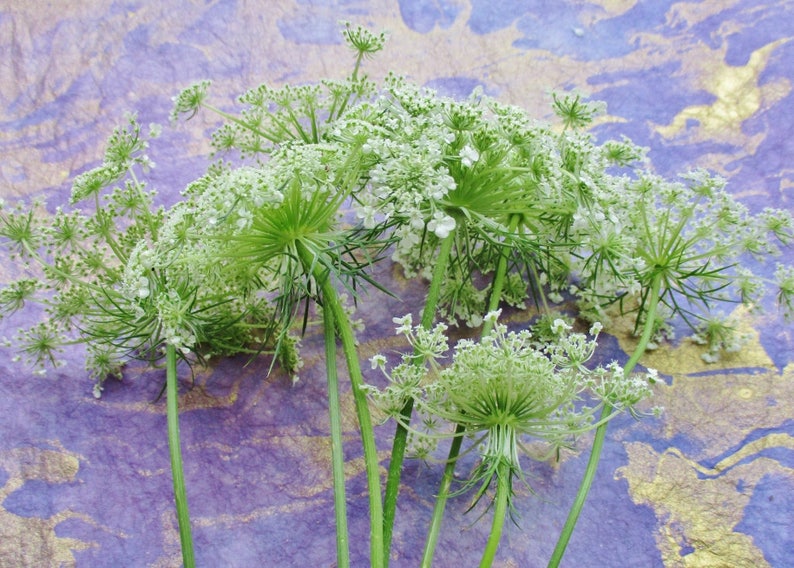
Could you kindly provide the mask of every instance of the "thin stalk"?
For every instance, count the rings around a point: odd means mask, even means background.
[[[349,553],[349,534],[347,520],[344,462],[341,428],[341,418],[336,361],[336,332],[333,310],[323,310],[324,333],[330,427],[334,501],[337,542],[337,567],[342,568],[349,568],[350,564]]]
[[[359,52],[357,56],[353,71],[351,75],[350,80],[351,84],[355,85],[358,81],[358,72],[364,57],[364,52]],[[350,92],[347,92],[345,98],[342,102],[338,111],[336,115],[337,117],[341,116],[347,107],[350,101]]]
[[[413,399],[409,399],[401,411],[401,418],[398,422],[393,440],[384,498],[384,540],[385,566],[388,566],[388,558],[392,540],[401,475],[407,443],[407,436],[408,432],[406,425],[410,423],[413,407]],[[432,326],[440,296],[441,288],[448,265],[455,238],[456,231],[452,230],[449,235],[442,240],[430,284],[421,319],[421,325],[428,330]],[[416,359],[417,364],[422,362]]]
[[[511,472],[510,465],[507,461],[503,460],[498,464],[497,475],[497,488],[496,492],[494,513],[490,535],[479,566],[481,568],[491,568],[501,537],[508,506],[508,501],[511,489],[510,484],[510,480]]]
[[[430,568],[439,536],[444,513],[454,475],[455,465],[462,445],[463,429],[460,425],[456,425],[453,441],[450,447],[443,476],[435,502],[433,514],[427,536],[422,561],[421,568]],[[506,276],[508,259],[510,252],[508,247],[502,248],[492,283],[492,288],[487,311],[491,312],[498,308]],[[481,337],[486,337],[492,330],[492,322],[488,319],[484,324],[481,333]],[[509,227],[511,232],[516,230],[520,219],[517,215],[511,217]]]
[[[451,461],[447,461],[439,488],[434,507],[433,515],[426,540],[421,564],[421,568],[431,568],[434,554],[438,541],[443,515],[453,479],[456,462],[462,444],[464,429],[460,424],[457,424],[452,442],[449,451],[449,455],[454,457]]]
[[[492,287],[488,307],[486,313],[497,310],[500,302],[506,276],[507,272],[507,265],[510,252],[509,247],[502,246],[499,259],[492,283]],[[508,230],[512,233],[517,230],[520,219],[520,215],[512,215],[509,220]],[[486,337],[492,330],[493,324],[493,320],[487,320],[484,324],[481,333],[481,337]]]
[[[371,568],[382,568],[384,555],[383,530],[383,513],[382,508],[379,463],[373,428],[366,395],[363,389],[363,377],[357,352],[355,338],[347,315],[339,302],[336,291],[327,278],[321,286],[325,303],[323,308],[333,310],[342,346],[349,372],[354,400],[360,427],[367,477],[371,526],[370,531]]]
[[[182,554],[184,568],[195,568],[195,561],[188,506],[186,494],[179,433],[177,379],[176,368],[176,351],[174,345],[168,344],[166,348],[166,375],[168,440],[174,491]]]
[[[202,103],[201,106],[227,120],[241,126],[275,144],[284,141],[274,134],[273,135],[255,128],[245,122],[236,116],[230,113],[224,111],[219,108],[207,103]],[[279,122],[279,124],[284,132],[290,132]]]
[[[548,568],[557,568],[562,559],[587,497],[596,473],[602,451],[606,433],[609,421],[603,421],[596,429],[590,455],[583,478],[548,565]],[[654,276],[649,294],[649,303],[642,335],[630,358],[624,367],[624,373],[629,374],[634,368],[641,357],[645,352],[652,335],[655,322],[656,313],[660,295],[662,280],[662,274],[660,273]],[[613,413],[613,406],[605,404],[601,412],[601,420]]]
[[[370,551],[372,568],[383,568],[384,562],[383,529],[383,507],[382,509],[379,464],[373,428],[366,395],[363,389],[364,382],[357,351],[355,339],[349,319],[342,306],[327,271],[302,242],[296,241],[296,250],[306,270],[310,271],[320,288],[323,302],[323,309],[331,311],[334,319],[348,369],[360,431],[364,455],[369,497],[370,523]]]

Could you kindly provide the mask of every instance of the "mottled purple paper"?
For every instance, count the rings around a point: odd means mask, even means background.
[[[304,0],[269,2],[167,0],[163,2],[85,0],[67,3],[16,2],[0,9],[0,196],[8,202],[22,196],[46,196],[50,207],[66,201],[72,177],[100,162],[105,138],[128,110],[166,127],[150,152],[157,165],[148,180],[167,204],[206,167],[211,116],[168,127],[171,97],[194,80],[213,79],[212,102],[233,109],[235,95],[264,81],[275,85],[344,77],[353,62],[337,35],[341,19],[390,32],[387,50],[365,68],[377,80],[391,69],[451,96],[467,96],[475,87],[548,118],[550,89],[579,88],[608,103],[608,113],[593,129],[601,140],[625,135],[647,147],[655,171],[668,177],[701,166],[727,177],[732,191],[752,210],[794,207],[794,94],[794,8],[786,0],[715,2],[578,2],[458,0]],[[640,422],[621,416],[610,428],[602,463],[563,565],[573,567],[788,566],[794,545],[794,452],[794,395],[791,390],[794,331],[771,310],[748,321],[758,333],[740,356],[706,367],[684,341],[649,361],[666,377],[658,395],[666,414]],[[179,565],[180,557],[168,457],[162,371],[132,367],[95,401],[78,347],[66,352],[67,365],[41,378],[13,361],[8,348],[0,353],[0,566],[159,567]],[[199,567],[335,566],[335,535],[321,330],[312,326],[301,347],[307,362],[295,386],[280,370],[268,376],[269,359],[232,358],[195,373],[182,369],[181,431]],[[519,489],[519,525],[507,525],[496,563],[497,567],[545,567],[582,474],[588,452],[567,453],[562,463],[526,463],[534,495]],[[408,461],[405,467],[392,562],[396,568],[418,566],[442,466]],[[371,292],[358,311],[368,325],[361,339],[361,357],[402,346],[395,340],[391,318],[421,309],[423,283],[404,281],[388,263],[378,269],[398,299]],[[476,566],[490,527],[490,515],[464,514],[469,502],[466,496],[451,499],[434,564],[440,568]],[[365,477],[349,386],[344,384],[343,403],[353,566],[367,566],[369,534]],[[0,322],[0,335],[11,336],[35,311]],[[393,426],[376,429],[385,469]],[[625,344],[608,336],[603,352],[625,360]],[[5,259],[1,275],[8,282],[19,270]],[[530,315],[510,312],[517,326]]]

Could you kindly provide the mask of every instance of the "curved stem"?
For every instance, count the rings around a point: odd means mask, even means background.
[[[183,562],[184,568],[194,568],[195,560],[183,470],[178,418],[178,400],[176,370],[176,351],[173,345],[167,344],[166,349],[166,380],[167,402],[167,419],[169,450],[173,483]]]
[[[337,325],[342,346],[349,372],[357,415],[360,427],[367,477],[371,525],[370,534],[371,564],[372,568],[382,568],[384,554],[383,533],[383,519],[379,464],[373,429],[366,396],[363,388],[363,377],[360,366],[354,335],[348,318],[336,296],[336,291],[327,279],[322,286],[325,309],[332,308]]]
[[[405,425],[409,424],[413,409],[413,400],[409,399],[401,411],[401,417],[398,421],[394,436],[384,497],[384,531],[385,565],[388,566],[388,559],[393,533],[402,467],[406,450],[408,430]],[[432,326],[440,296],[441,288],[446,272],[455,238],[456,231],[452,230],[449,235],[442,240],[434,269],[421,319],[421,325],[428,330]],[[420,359],[416,361],[417,365],[421,363]]]
[[[363,389],[364,382],[357,351],[355,339],[349,319],[338,299],[338,294],[331,281],[327,270],[301,242],[296,241],[296,250],[306,271],[311,273],[320,288],[323,302],[323,309],[331,311],[334,319],[348,369],[362,442],[367,479],[369,498],[370,524],[370,548],[372,568],[382,568],[384,560],[383,531],[383,512],[381,494],[379,463],[373,428],[366,395]]]
[[[479,566],[481,568],[490,568],[493,562],[500,541],[506,515],[510,493],[510,480],[511,472],[509,463],[503,459],[498,466],[497,471],[497,483],[496,500],[492,525],[488,541]]]
[[[590,455],[584,475],[548,565],[549,568],[557,568],[564,554],[583,507],[596,473],[604,443],[608,421],[604,421],[596,429]],[[646,350],[653,332],[660,293],[662,280],[661,274],[657,274],[652,282],[651,289],[649,293],[649,301],[644,328],[638,344],[624,367],[624,374],[630,373]],[[612,405],[605,404],[601,412],[601,421],[613,411]]]
[[[455,436],[449,450],[446,465],[434,506],[433,514],[426,541],[423,555],[422,568],[430,568],[438,540],[446,504],[454,474],[455,465],[461,448],[463,433],[463,429],[460,425],[456,425]],[[487,312],[495,311],[499,305],[507,271],[507,265],[510,252],[509,247],[502,247],[493,280]],[[481,338],[489,335],[492,330],[493,324],[491,320],[486,320],[481,331]],[[516,214],[510,218],[509,228],[511,232],[517,229],[520,218]]]
[[[336,332],[333,312],[329,310],[323,310],[324,335],[328,393],[333,481],[333,486],[337,543],[337,567],[342,568],[350,567],[349,550],[349,534],[347,520],[344,461],[341,430],[341,416],[338,385],[338,377],[336,365]]]

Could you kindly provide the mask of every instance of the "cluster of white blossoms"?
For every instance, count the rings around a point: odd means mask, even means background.
[[[489,483],[500,461],[506,461],[514,475],[521,477],[520,451],[532,438],[548,443],[551,452],[571,444],[574,439],[624,410],[635,412],[635,406],[652,394],[651,386],[658,378],[654,370],[627,376],[617,363],[595,366],[587,364],[594,354],[601,325],[593,325],[589,336],[572,332],[571,326],[561,318],[551,323],[552,337],[540,341],[527,329],[512,331],[497,321],[500,312],[490,312],[483,319],[493,327],[491,333],[478,340],[460,339],[450,351],[444,323],[429,329],[413,325],[410,314],[395,320],[397,334],[404,336],[413,350],[389,371],[385,356],[378,354],[371,359],[372,366],[381,370],[390,381],[383,389],[368,387],[375,405],[387,416],[404,421],[401,410],[408,398],[412,398],[423,425],[433,424],[433,431],[414,430],[414,435],[426,444],[452,435],[448,424],[456,424],[463,428],[463,434],[474,439],[483,461],[473,474],[470,483]],[[605,404],[613,409],[607,417],[596,418]],[[441,365],[446,357],[451,359],[446,366]]]

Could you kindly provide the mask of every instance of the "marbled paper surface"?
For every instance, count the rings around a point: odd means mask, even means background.
[[[701,166],[727,177],[732,191],[755,212],[767,206],[794,209],[794,5],[786,0],[671,1],[595,0],[295,0],[35,1],[0,1],[0,196],[7,201],[36,195],[58,204],[67,198],[71,178],[100,160],[105,138],[128,110],[166,127],[150,153],[158,164],[149,181],[168,202],[205,167],[210,120],[168,126],[171,96],[196,79],[213,79],[213,101],[228,108],[239,92],[263,82],[278,85],[344,77],[352,62],[338,35],[340,19],[389,31],[388,48],[365,68],[374,80],[393,70],[448,95],[467,96],[475,87],[548,118],[551,89],[578,88],[609,104],[593,131],[601,139],[625,135],[648,148],[655,171],[668,177]],[[794,330],[771,309],[762,317],[740,314],[753,338],[740,354],[708,366],[685,340],[659,350],[642,362],[665,374],[655,401],[666,409],[659,419],[621,419],[611,426],[600,471],[563,565],[574,567],[794,567]],[[42,377],[13,362],[11,349],[0,352],[0,567],[166,567],[181,561],[169,474],[164,402],[157,399],[164,377],[161,371],[133,368],[95,400],[77,348],[66,353],[67,365]],[[269,360],[226,359],[184,378],[181,421],[189,496],[200,567],[333,566],[335,549],[328,432],[320,330],[310,328],[302,348],[307,362],[296,385],[278,371],[266,377]],[[535,495],[519,494],[519,526],[508,526],[496,562],[501,567],[545,566],[582,473],[587,451],[529,467]],[[405,470],[392,565],[416,567],[442,466],[408,462]],[[379,269],[399,298],[366,297],[360,311],[368,326],[361,343],[362,357],[395,346],[390,317],[418,309],[424,290],[385,265]],[[464,514],[468,500],[452,499],[436,557],[439,568],[476,566],[489,526],[488,519]],[[354,566],[366,566],[368,523],[363,467],[349,391],[343,392]],[[616,336],[603,342],[619,358],[631,347],[627,340]],[[391,426],[377,430],[386,467]],[[17,269],[4,257],[0,277],[9,280]],[[10,337],[21,320],[5,320],[0,333]]]

